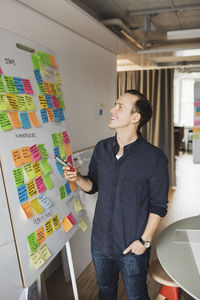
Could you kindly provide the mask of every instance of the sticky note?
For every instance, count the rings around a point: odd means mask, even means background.
[[[74,218],[71,212],[67,217],[74,226],[76,223]]]
[[[32,252],[36,250],[38,248],[39,244],[37,240],[36,234],[37,233],[33,232],[27,237],[28,244],[31,251]]]
[[[58,214],[55,214],[52,218],[52,220],[54,228],[55,231],[59,229],[60,225]]]
[[[42,117],[42,122],[43,124],[48,123],[48,118],[46,109],[42,109],[41,111],[40,109],[41,119]]]
[[[28,218],[30,218],[34,216],[32,208],[29,202],[30,201],[27,201],[23,203],[22,202],[21,206],[27,217]]]
[[[65,150],[68,156],[72,154],[72,151],[69,144],[65,144]]]
[[[36,213],[37,214],[41,214],[43,212],[43,208],[41,206],[37,197],[31,200],[31,206]]]
[[[49,237],[53,232],[53,227],[51,219],[50,219],[45,222],[45,226],[46,236]]]
[[[68,134],[65,130],[62,134],[63,134],[63,138],[64,144],[69,144],[70,143],[70,139]]]
[[[55,83],[56,93],[57,97],[58,95],[61,96],[62,96],[62,92],[60,83]]]
[[[41,226],[37,231],[36,229],[36,234],[37,240],[40,246],[43,242],[44,242],[46,238],[45,235],[45,231],[43,226]]]
[[[21,148],[17,148],[19,149],[12,150],[11,152],[13,160],[13,161],[15,168],[16,168],[23,165],[24,161],[23,160],[22,151],[21,153]]]
[[[4,78],[8,92],[11,93],[17,93],[17,89],[15,85],[13,77],[9,76],[4,76]]]
[[[32,167],[34,171],[35,175],[36,178],[41,176],[43,174],[42,170],[40,166],[40,162],[38,161],[32,163]]]
[[[48,157],[48,153],[46,149],[44,144],[37,144],[37,146],[41,155],[42,158],[44,158]]]
[[[22,78],[18,77],[13,77],[15,85],[17,89],[17,92],[20,94],[24,94],[25,93],[22,81]]]
[[[64,114],[63,109],[59,108],[61,109],[57,109],[58,117],[60,121],[64,121],[65,119],[65,118]]]
[[[71,192],[71,190],[69,182],[68,181],[64,184],[65,188],[65,191],[68,196]]]
[[[60,122],[61,121],[60,118],[59,113],[59,109],[53,109],[54,118],[55,122]]]
[[[37,85],[38,87],[38,91],[39,89],[40,94],[45,94],[46,93],[43,83]]]
[[[46,187],[48,189],[52,188],[54,185],[52,179],[51,180],[50,174],[44,174],[43,176],[43,180]]]
[[[52,142],[54,147],[57,147],[59,145],[58,142],[58,137],[57,133],[53,133],[51,136],[52,138]]]
[[[57,133],[58,141],[58,145],[64,145],[63,132],[59,132]]]
[[[50,207],[51,207],[53,203],[52,203],[44,193],[43,193],[39,195],[38,198],[39,201],[43,209],[46,210]]]
[[[31,110],[31,111],[35,110],[35,107],[32,96],[28,95],[23,96],[26,98],[24,98],[25,100],[27,110]]]
[[[43,80],[39,69],[35,69],[34,72],[35,78],[38,84],[44,83],[43,82]]]
[[[39,251],[40,255],[44,260],[45,261],[49,260],[48,259],[51,255],[51,254],[47,246],[47,244],[45,244],[41,246],[38,251]]]
[[[6,91],[2,77],[2,75],[0,75],[0,92],[5,92]]]
[[[60,108],[60,105],[58,100],[56,96],[51,96],[52,100],[53,108]]]
[[[44,259],[43,259],[38,251],[33,251],[35,252],[31,253],[29,257],[30,257],[30,259],[31,263],[35,270],[36,270],[40,267],[45,263]]]
[[[200,101],[194,101],[194,106],[196,107],[200,107]]]
[[[194,120],[194,126],[200,126],[200,120]]]
[[[51,66],[55,68],[57,68],[54,56],[52,55],[50,55]]]
[[[63,167],[57,160],[56,162],[56,166],[57,170],[60,175],[63,175],[64,172],[62,167]]]
[[[198,107],[197,105],[196,110],[196,112],[200,112],[200,106]]]
[[[31,163],[29,163],[25,165],[24,168],[24,169],[29,180],[31,180],[35,178],[35,172],[34,171]]]
[[[46,112],[47,110],[48,121],[50,122],[54,122],[55,121],[54,118],[53,109],[47,109]]]
[[[200,127],[193,127],[193,132],[196,133],[200,133]]]
[[[56,96],[56,88],[54,83],[52,82],[50,82],[51,94],[52,96]]]
[[[37,55],[39,60],[39,64],[42,65],[46,65],[47,63],[45,57],[44,52],[40,51],[37,51]]]
[[[40,161],[42,169],[45,174],[51,173],[52,171],[51,167],[48,162],[47,158],[45,159],[43,159]]]
[[[47,77],[51,77],[52,75],[50,73],[46,68],[46,66],[42,65],[40,67],[40,72],[41,70],[42,77],[46,78]]]
[[[65,186],[63,185],[59,187],[59,191],[61,200],[62,200],[66,197]]]
[[[53,148],[55,156],[59,157],[60,159],[61,157],[59,147],[54,147],[54,150]]]
[[[37,160],[41,159],[41,155],[38,148],[36,144],[32,146],[31,145],[30,150],[32,158],[33,161],[37,161]]]
[[[198,134],[193,134],[193,139],[195,140],[199,140],[200,139],[200,135]]]
[[[57,99],[60,105],[60,108],[65,108],[65,104],[63,100],[60,96],[57,96]]]
[[[51,95],[51,91],[50,82],[44,81],[43,80],[43,85],[46,93],[47,95]]]
[[[22,125],[20,121],[19,116],[17,111],[9,111],[8,114],[13,128],[21,128],[22,126]]]
[[[35,127],[39,127],[40,126],[40,122],[38,120],[35,112],[28,112],[28,115],[32,126]]]
[[[198,118],[200,115],[200,111],[198,112],[197,110],[196,115]]]
[[[31,84],[29,79],[22,79],[24,90],[26,95],[27,94],[33,94],[33,92]]]
[[[79,222],[79,227],[83,230],[81,231],[85,232],[87,228],[87,226],[83,219],[82,218]]]
[[[8,104],[8,108],[12,110],[19,110],[19,107],[17,102],[16,95],[14,94],[6,93],[6,96]]]
[[[0,94],[0,111],[8,110],[8,106],[5,100],[5,95],[4,94]]]
[[[75,202],[75,209],[78,213],[79,212],[82,210],[83,210],[83,208],[80,202],[80,200],[76,199]]]
[[[23,112],[25,113],[19,113],[21,122],[22,123],[22,127],[23,129],[27,129],[31,128],[31,126],[29,118],[27,112]]]
[[[22,168],[16,168],[18,169],[14,169],[13,172],[15,183],[17,187],[23,184],[24,184],[24,177]]]
[[[37,178],[36,177],[35,182],[37,190],[37,191],[39,194],[43,193],[46,189],[46,187],[43,180],[42,176],[41,176]]]
[[[72,166],[73,164],[72,156],[70,155],[67,157],[67,160]]]
[[[39,71],[40,67],[39,62],[39,57],[37,55],[31,54],[32,64],[33,64],[33,68],[36,70],[38,69]]]
[[[28,146],[24,147],[22,147],[21,150],[24,164],[32,162],[32,158],[30,150],[30,147]]]
[[[59,147],[60,157],[64,160],[66,157],[65,147],[63,143],[62,145],[59,145]]]
[[[53,108],[52,99],[51,101],[51,96],[49,95],[45,95],[45,99],[48,106],[48,108]]]
[[[62,79],[60,73],[58,71],[54,71],[55,78],[57,83],[62,83]]]
[[[3,74],[2,68],[0,66],[0,74]]]
[[[62,220],[61,223],[63,228],[67,233],[73,226],[73,225],[67,217],[66,215]]]
[[[72,192],[75,192],[77,189],[77,187],[75,183],[74,182],[70,182],[70,187]]]
[[[17,188],[18,196],[20,203],[21,204],[28,200],[28,195],[27,191],[26,184],[24,184],[18,187]]]
[[[17,95],[19,94],[15,95],[17,103],[18,103],[19,110],[22,111],[27,111],[27,109],[25,101],[24,95]]]
[[[26,184],[28,195],[29,198],[31,198],[37,194],[36,188],[35,185],[34,179],[33,179],[28,182]]]
[[[45,96],[43,95],[39,95],[38,98],[39,104],[41,109],[44,109],[48,108],[48,107]]]

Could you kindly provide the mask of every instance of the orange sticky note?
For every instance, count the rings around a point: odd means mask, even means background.
[[[74,192],[77,190],[76,184],[73,182],[69,182],[70,184],[71,191]]]
[[[196,112],[196,116],[200,116],[200,112]]]
[[[32,158],[30,150],[30,147],[28,146],[24,147],[21,148],[24,164],[26,164],[32,162]]]
[[[48,109],[46,110],[47,112],[49,122],[54,122],[54,120],[53,109]]]
[[[8,112],[11,123],[14,129],[15,128],[22,128],[22,125],[20,121],[19,116],[17,111],[10,111]]]
[[[61,222],[62,224],[63,229],[67,232],[73,227],[73,224],[71,223],[67,217],[66,215],[62,220]]]
[[[51,89],[50,82],[44,81],[43,81],[44,89],[45,87],[46,94],[51,95]]]
[[[66,152],[68,156],[72,154],[72,151],[69,145],[70,144],[64,144]]]
[[[14,164],[14,165],[16,168],[23,165],[24,163],[23,157],[22,154],[21,148],[19,148],[11,151]]]
[[[29,218],[33,217],[34,213],[33,215],[33,211],[30,204],[28,200],[22,204],[21,205],[21,206],[23,209],[27,217],[28,218]]]
[[[51,56],[49,57],[51,62],[51,66],[55,68],[57,68],[54,56],[53,55],[49,55]]]
[[[38,120],[35,112],[28,112],[29,118],[31,122],[31,125],[35,127],[39,127],[40,126],[40,122]]]
[[[196,133],[200,133],[200,127],[193,127],[193,132]]]
[[[41,245],[45,240],[46,239],[45,234],[44,227],[42,226],[37,230],[36,231],[36,235],[39,245]]]

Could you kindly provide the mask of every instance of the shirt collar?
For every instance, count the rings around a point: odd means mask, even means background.
[[[128,152],[129,151],[135,151],[142,142],[144,138],[143,137],[141,133],[139,131],[138,136],[138,138],[133,142],[125,146],[124,147],[124,153]],[[114,151],[115,155],[119,150],[119,145],[117,141],[117,133],[113,138],[112,147]]]

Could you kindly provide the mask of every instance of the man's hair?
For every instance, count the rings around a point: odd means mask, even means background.
[[[136,90],[134,89],[130,89],[132,90],[128,90],[124,93],[130,93],[128,94],[136,95],[138,98],[135,103],[135,106],[132,108],[131,113],[138,112],[141,116],[141,118],[138,125],[137,130],[139,133],[140,128],[143,126],[151,119],[152,115],[152,109],[151,105],[149,101],[143,94]]]

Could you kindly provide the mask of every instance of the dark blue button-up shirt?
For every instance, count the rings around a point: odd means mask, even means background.
[[[115,157],[119,150],[119,146],[117,142],[116,136],[100,141],[95,147],[89,167],[89,171],[87,177],[92,181],[93,185],[92,190],[88,193],[92,194],[98,191],[98,197],[93,221],[92,240],[105,254],[120,254],[135,240],[141,237],[145,229],[150,212],[161,216],[165,216],[167,209],[169,182],[168,184],[167,158],[160,149],[147,142],[140,134],[136,141],[124,147],[124,154],[119,160]]]

